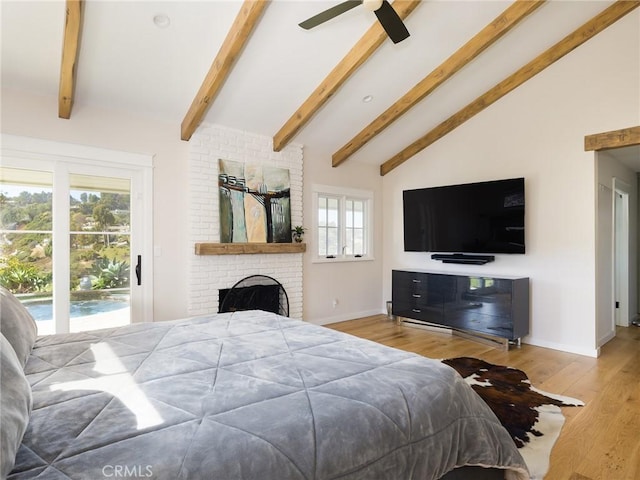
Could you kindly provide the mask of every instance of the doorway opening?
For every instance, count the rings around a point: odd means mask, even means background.
[[[614,194],[614,226],[613,231],[614,237],[613,246],[614,250],[613,254],[614,300],[614,311],[615,325],[629,327],[629,263],[630,259],[629,230],[629,199],[631,189],[626,183],[617,178],[613,178]]]

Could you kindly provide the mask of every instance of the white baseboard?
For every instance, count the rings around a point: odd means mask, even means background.
[[[541,340],[527,336],[521,342],[531,345],[562,351],[564,352],[577,354],[585,356],[597,358],[600,354],[600,348],[592,349],[577,347],[574,345],[563,344]]]
[[[305,320],[311,323],[319,325],[324,325],[365,317],[382,314],[386,314],[386,312],[381,309],[374,309],[370,310],[357,312],[352,312],[334,316],[322,318],[317,319]]]
[[[599,348],[609,341],[613,339],[616,335],[615,331],[610,331],[612,332],[609,332],[601,338],[597,340],[598,349]]]

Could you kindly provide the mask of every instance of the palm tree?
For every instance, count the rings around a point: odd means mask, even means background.
[[[105,232],[105,246],[109,246],[109,236],[107,232],[109,226],[115,222],[115,218],[108,206],[102,203],[98,203],[93,209],[92,215],[97,225],[99,231]]]

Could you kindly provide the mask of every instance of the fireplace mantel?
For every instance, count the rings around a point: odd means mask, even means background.
[[[225,255],[248,254],[270,254],[293,253],[304,253],[306,250],[306,243],[195,243],[195,255]]]

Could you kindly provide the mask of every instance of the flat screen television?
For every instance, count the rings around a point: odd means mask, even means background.
[[[501,180],[409,190],[403,191],[404,251],[465,253],[484,254],[525,254],[525,191],[524,178]]]

